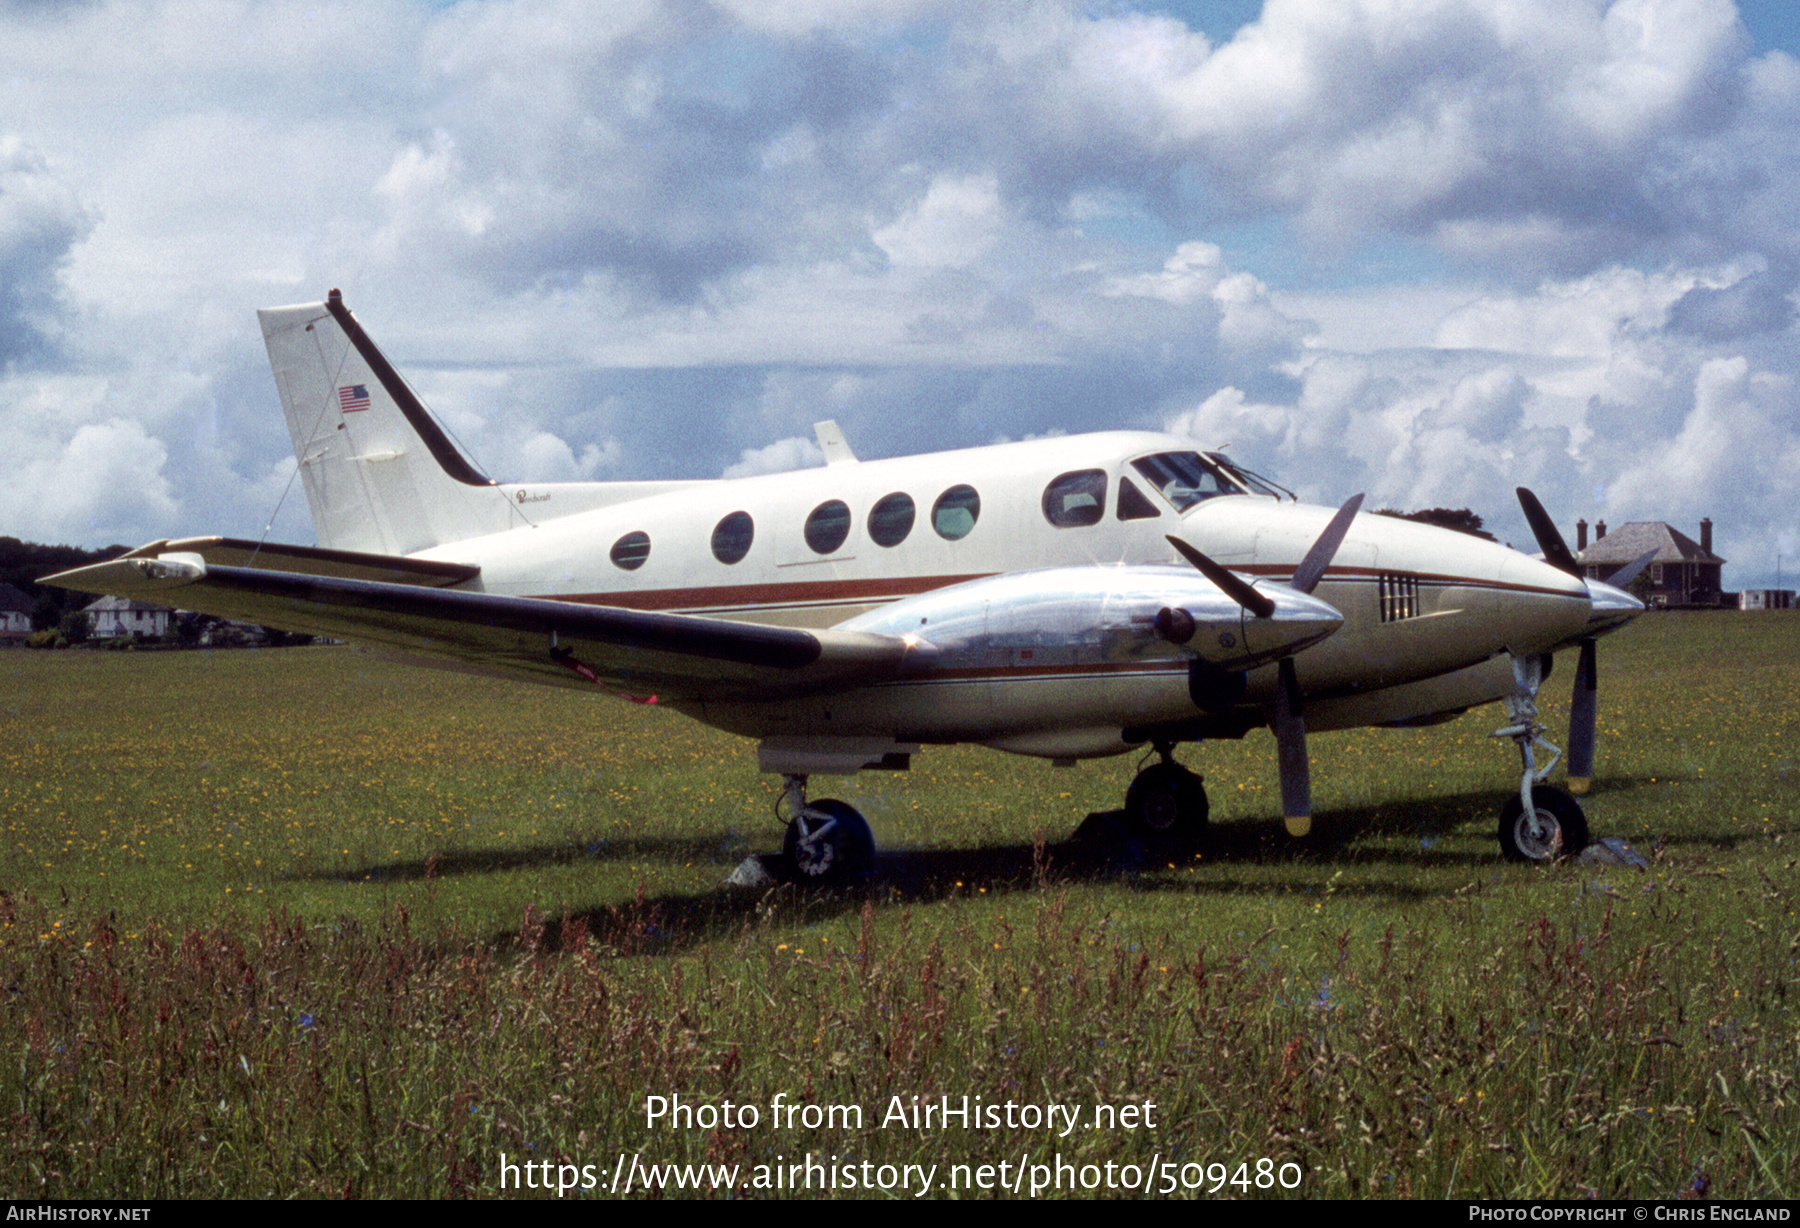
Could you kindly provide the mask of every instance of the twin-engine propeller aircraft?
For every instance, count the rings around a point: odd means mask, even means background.
[[[1436,721],[1503,697],[1524,771],[1502,814],[1498,838],[1507,857],[1542,860],[1577,851],[1588,839],[1580,805],[1545,781],[1534,748],[1549,748],[1533,702],[1551,651],[1581,645],[1571,743],[1578,776],[1592,775],[1594,640],[1643,610],[1617,586],[1584,580],[1536,498],[1519,492],[1548,562],[1464,534],[1359,512],[1360,495],[1333,513],[1177,436],[1117,431],[860,462],[833,422],[815,427],[825,467],[737,480],[504,485],[485,478],[451,442],[332,290],[327,301],[258,312],[320,544],[315,548],[212,537],[158,542],[50,582],[343,639],[416,661],[656,702],[758,742],[761,769],[784,777],[785,849],[802,879],[838,881],[866,867],[874,845],[865,819],[842,801],[807,798],[809,776],[905,767],[924,746],[967,742],[1063,762],[1151,747],[1158,757],[1129,784],[1126,817],[1147,833],[1199,827],[1209,811],[1201,779],[1172,757],[1178,743],[1273,730],[1286,825],[1299,835],[1311,824],[1307,731]]]

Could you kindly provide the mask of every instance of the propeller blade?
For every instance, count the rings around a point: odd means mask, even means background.
[[[1290,836],[1305,836],[1311,829],[1310,767],[1300,689],[1294,660],[1290,657],[1279,661],[1274,725],[1278,754],[1278,765],[1285,823]]]
[[[1606,579],[1605,583],[1615,588],[1626,589],[1653,559],[1657,551],[1653,549],[1644,553]]]
[[[1360,493],[1345,502],[1311,547],[1294,574],[1289,586],[1303,593],[1311,594],[1323,576],[1345,537],[1350,524],[1363,502],[1364,495]]]
[[[1522,486],[1515,489],[1523,511],[1547,563],[1571,575],[1582,578],[1581,570],[1549,515],[1533,492]]]
[[[1591,637],[1580,640],[1580,652],[1572,691],[1567,766],[1569,791],[1577,796],[1586,795],[1592,780],[1597,714],[1597,641]]]
[[[1258,618],[1269,618],[1276,609],[1275,602],[1267,595],[1259,592],[1240,577],[1221,566],[1179,537],[1168,535],[1167,539],[1174,548],[1209,580],[1246,610]]]
[[[1312,810],[1309,761],[1302,698],[1293,657],[1283,657],[1278,664],[1278,683],[1273,724],[1277,742],[1278,762],[1285,825],[1291,836],[1300,837],[1310,833]],[[1363,502],[1364,494],[1356,494],[1341,507],[1302,559],[1288,587],[1310,595],[1323,577]],[[1173,547],[1217,586],[1258,618],[1268,618],[1276,609],[1273,601],[1184,541],[1171,535],[1167,539]]]

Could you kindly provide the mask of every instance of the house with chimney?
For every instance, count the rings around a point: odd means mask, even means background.
[[[1712,552],[1712,521],[1708,517],[1700,522],[1698,542],[1664,522],[1630,522],[1609,532],[1604,520],[1595,524],[1593,543],[1588,542],[1588,522],[1578,520],[1576,560],[1587,578],[1603,580],[1648,552],[1653,552],[1650,563],[1630,587],[1650,606],[1664,608],[1683,606],[1716,608],[1726,601],[1722,585],[1722,567],[1726,561]]]

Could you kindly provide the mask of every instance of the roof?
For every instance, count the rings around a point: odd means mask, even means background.
[[[112,596],[104,596],[82,608],[83,612],[96,613],[173,612],[169,607],[144,602],[134,598],[124,598]]]
[[[1580,564],[1624,565],[1653,550],[1652,563],[1724,564],[1726,560],[1704,549],[1695,541],[1664,522],[1631,522],[1615,528],[1575,556]]]
[[[0,612],[9,612],[32,613],[35,608],[35,602],[21,590],[7,582],[0,582]]]

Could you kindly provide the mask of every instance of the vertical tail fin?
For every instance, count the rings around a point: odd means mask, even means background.
[[[329,548],[399,555],[507,528],[513,521],[507,495],[461,454],[351,315],[335,288],[326,302],[260,310],[258,314],[320,544]]]

